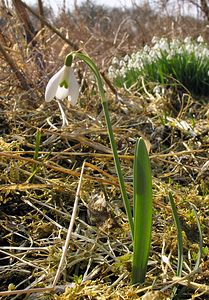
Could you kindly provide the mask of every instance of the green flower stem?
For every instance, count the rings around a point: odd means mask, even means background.
[[[114,161],[119,182],[122,196],[125,208],[129,223],[131,231],[132,237],[133,239],[134,230],[134,226],[131,209],[129,199],[127,193],[123,176],[121,168],[120,162],[114,137],[108,109],[108,104],[103,86],[103,82],[98,69],[94,63],[89,57],[84,54],[80,52],[74,52],[69,54],[69,56],[73,56],[78,58],[85,62],[90,68],[93,72],[96,78],[101,98],[103,110],[104,110],[105,118],[109,136],[110,141],[113,153]],[[66,59],[66,61],[68,57],[67,55]]]
[[[123,177],[119,159],[117,151],[117,149],[114,137],[111,123],[109,115],[108,107],[108,103],[106,102],[102,102],[103,109],[105,114],[105,117],[109,135],[109,137],[113,153],[115,165],[119,181],[121,192],[124,204],[126,211],[127,216],[129,221],[130,229],[131,229],[132,237],[133,239],[134,227],[134,226],[130,204],[126,190],[124,179]]]

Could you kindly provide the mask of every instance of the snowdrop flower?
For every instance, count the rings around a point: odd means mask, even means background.
[[[119,63],[119,62],[118,58],[114,57],[112,61],[113,66],[114,65],[118,65]]]
[[[45,102],[49,102],[54,99],[58,102],[59,108],[61,112],[62,120],[63,122],[62,127],[64,127],[68,125],[67,117],[66,116],[63,107],[61,103],[61,100],[68,98],[68,99],[72,105],[76,105],[79,94],[79,85],[74,74],[73,70],[71,66],[72,62],[72,56],[68,55],[66,58],[64,66],[54,75],[52,77],[49,81],[46,87],[45,94]]]
[[[203,37],[202,36],[198,36],[197,41],[199,43],[203,43],[204,41]]]
[[[153,37],[151,41],[153,45],[154,44],[158,43],[159,39],[158,37],[154,36]]]
[[[79,93],[79,86],[71,66],[64,65],[56,74],[52,76],[52,77],[49,81],[46,87],[45,96],[45,101],[49,102],[55,98],[59,100],[63,100],[64,98],[68,97],[68,100],[72,103],[70,104],[75,105],[77,102],[78,97]]]
[[[127,55],[126,54],[124,58],[123,58],[125,62],[128,62],[130,58],[128,54]]]
[[[191,37],[187,37],[184,39],[184,43],[187,44],[191,44],[192,42],[192,41]]]

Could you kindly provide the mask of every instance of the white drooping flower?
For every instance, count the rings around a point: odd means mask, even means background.
[[[200,35],[199,37],[198,35],[197,42],[199,43],[203,43],[204,41],[203,37]]]
[[[59,108],[61,112],[62,122],[62,127],[64,127],[68,125],[68,121],[63,107],[61,101],[62,100],[66,98],[68,98],[68,99],[72,105],[76,105],[79,94],[79,85],[74,74],[73,70],[71,66],[73,57],[70,55],[66,56],[66,57],[64,66],[54,75],[52,77],[49,81],[46,87],[45,94],[45,102],[49,102],[54,99],[57,101]]]
[[[68,98],[72,105],[76,105],[79,94],[79,85],[73,71],[72,67],[65,65],[55,74],[52,77],[49,81],[46,87],[45,94],[45,101],[49,102],[55,98],[58,100],[63,100],[64,98]]]

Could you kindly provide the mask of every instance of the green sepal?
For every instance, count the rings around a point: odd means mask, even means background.
[[[71,53],[67,55],[65,59],[65,63],[64,61],[65,66],[66,66],[70,67],[72,64],[73,60],[73,56]]]

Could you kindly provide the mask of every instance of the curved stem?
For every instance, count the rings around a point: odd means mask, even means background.
[[[108,103],[106,98],[105,93],[103,86],[103,82],[98,69],[94,63],[89,57],[84,54],[80,52],[73,52],[73,55],[85,62],[90,68],[93,72],[96,78],[101,98],[102,106],[104,111],[106,124],[107,125],[108,133],[113,153],[114,161],[116,170],[118,177],[121,192],[124,204],[130,227],[132,236],[132,240],[133,238],[134,230],[134,226],[131,209],[130,204],[125,185],[125,183],[122,172],[119,157],[117,151],[117,149],[113,132],[112,125],[110,119],[108,107]],[[68,55],[72,55],[72,52],[71,54]]]

